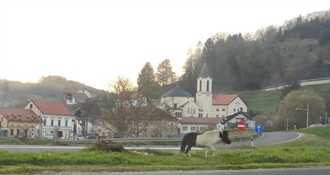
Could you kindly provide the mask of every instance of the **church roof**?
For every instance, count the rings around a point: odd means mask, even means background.
[[[207,78],[207,77],[211,78],[211,74],[210,73],[207,65],[205,61],[203,65],[203,66],[199,75],[199,77],[203,78]]]
[[[178,85],[163,95],[161,96],[164,97],[194,97]]]

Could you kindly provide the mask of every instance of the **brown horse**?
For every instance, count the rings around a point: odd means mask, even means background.
[[[190,156],[191,156],[189,151],[190,151],[192,146],[199,147],[203,147],[205,151],[205,157],[207,157],[208,149],[212,149],[213,151],[213,156],[215,155],[216,151],[212,144],[214,144],[219,141],[221,140],[225,143],[228,144],[232,143],[231,142],[229,138],[228,133],[227,131],[218,130],[214,130],[212,131],[208,131],[203,133],[203,134],[192,132],[193,133],[188,133],[184,136],[182,141],[181,143],[181,147],[180,152],[183,153],[187,154]]]

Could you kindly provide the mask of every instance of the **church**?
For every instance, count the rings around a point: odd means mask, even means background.
[[[195,97],[190,94],[178,85],[163,95],[161,97],[161,104],[165,104],[172,112],[175,117],[179,119],[179,124],[178,133],[201,132],[207,129],[221,129],[236,128],[236,124],[241,120],[245,121],[247,125],[246,128],[254,128],[255,123],[247,113],[247,105],[238,94],[213,94],[212,89],[212,78],[206,63],[205,62],[197,79],[197,91]]]

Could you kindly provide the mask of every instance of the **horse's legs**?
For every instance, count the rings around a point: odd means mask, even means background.
[[[204,148],[205,152],[205,157],[207,157],[208,152],[208,148],[206,148],[208,147]]]
[[[215,147],[214,149],[213,145],[209,145],[209,146],[213,151],[213,156],[215,156],[216,152]]]
[[[187,154],[188,152],[189,157],[191,157],[190,152],[192,145],[188,144],[188,146],[185,152]]]

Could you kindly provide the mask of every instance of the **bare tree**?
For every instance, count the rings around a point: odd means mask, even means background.
[[[102,98],[102,119],[100,120],[103,127],[107,129],[120,137],[138,137],[143,133],[147,132],[147,128],[151,125],[151,122],[157,120],[162,117],[169,114],[157,108],[157,102],[150,100],[137,93],[136,89],[131,82],[127,79],[119,77],[117,81],[110,85],[112,95],[104,95]]]

